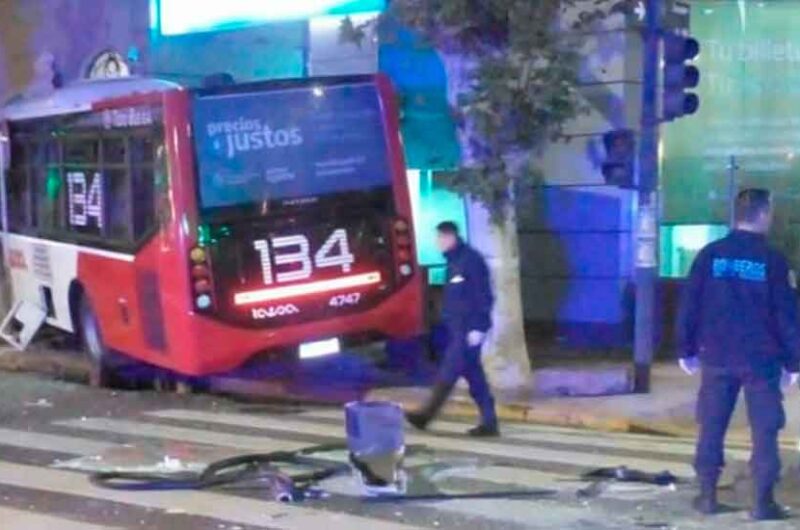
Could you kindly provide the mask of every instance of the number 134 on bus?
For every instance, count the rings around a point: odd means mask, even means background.
[[[415,262],[410,202],[393,93],[387,80],[380,75],[245,84],[193,90],[155,79],[126,79],[80,83],[60,89],[43,99],[18,100],[0,110],[3,137],[3,247],[15,303],[37,307],[50,325],[76,333],[101,376],[109,373],[111,355],[120,355],[194,377],[232,370],[259,353],[311,356],[335,352],[344,344],[417,336],[422,333],[423,277]]]

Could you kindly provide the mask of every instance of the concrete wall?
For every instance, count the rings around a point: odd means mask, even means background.
[[[94,57],[105,50],[113,49],[126,56],[132,48],[139,50],[141,58],[146,59],[149,36],[149,21],[148,0],[0,0],[0,98],[5,99],[24,90],[32,80],[34,63],[38,57],[45,53],[52,53],[58,69],[66,81],[83,77],[89,64]]]
[[[604,182],[600,169],[604,155],[601,134],[613,128],[638,128],[640,100],[640,36],[628,28],[624,17],[614,17],[589,39],[583,52],[584,57],[582,94],[592,112],[568,125],[566,132],[574,136],[570,142],[550,145],[540,160],[546,179],[542,187],[527,191],[519,216],[522,287],[526,320],[553,328],[560,339],[575,346],[614,346],[628,342],[633,304],[630,287],[632,272],[633,193],[608,186]]]

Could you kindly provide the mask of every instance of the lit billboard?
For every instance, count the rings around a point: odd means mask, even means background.
[[[233,29],[281,21],[302,20],[320,16],[337,15],[348,15],[383,11],[387,0],[232,0],[199,2],[195,0],[152,0],[151,24],[161,35],[170,36],[192,33]]]
[[[800,266],[800,209],[796,207],[800,194],[800,42],[797,24],[800,20],[800,2],[741,2],[729,0],[698,0],[692,2],[691,33],[700,41],[701,50],[697,65],[701,72],[700,94],[701,106],[696,115],[680,119],[664,127],[663,164],[663,222],[668,225],[696,225],[724,227],[729,217],[731,192],[744,186],[770,187],[775,193],[778,209],[775,240],[796,264]],[[691,260],[684,260],[676,275],[684,273]],[[731,158],[735,161],[735,172],[731,172]],[[678,240],[670,241],[687,250]]]

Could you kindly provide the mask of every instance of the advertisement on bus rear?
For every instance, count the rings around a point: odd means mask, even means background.
[[[292,202],[305,198],[359,191],[366,191],[389,186],[391,179],[379,96],[374,85],[364,83],[333,87],[317,86],[246,93],[223,94],[197,97],[194,101],[193,120],[201,206],[204,210],[248,205]]]

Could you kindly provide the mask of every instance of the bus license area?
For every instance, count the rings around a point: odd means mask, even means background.
[[[299,314],[303,312],[302,306],[294,303],[283,303],[262,307],[256,307],[250,309],[252,319],[256,321],[265,320],[270,320],[281,317],[288,317]],[[328,301],[328,306],[334,308],[355,307],[362,301],[362,292],[350,292],[352,293],[333,294]]]
[[[361,300],[362,296],[362,292],[352,292],[354,293],[342,294],[338,294],[331,297],[328,303],[329,307],[342,307],[357,306]]]

